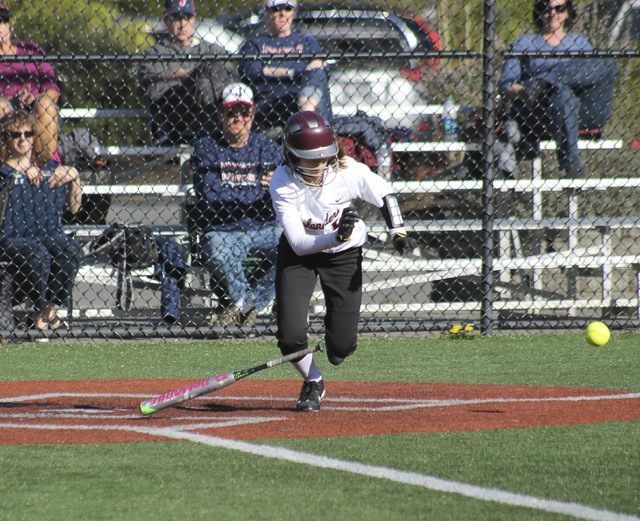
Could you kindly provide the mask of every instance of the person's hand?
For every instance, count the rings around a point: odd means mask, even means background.
[[[260,178],[260,188],[264,190],[268,190],[270,186],[270,184],[274,171],[272,170],[273,171],[268,171],[263,173]]]
[[[30,110],[37,101],[37,97],[26,88],[22,87],[14,96],[12,100],[13,105],[20,110]]]
[[[393,245],[395,250],[402,255],[406,255],[411,253],[417,246],[417,241],[413,238],[409,237],[403,232],[397,232],[393,237]]]
[[[349,240],[353,231],[354,227],[356,223],[360,218],[357,211],[356,207],[349,207],[344,209],[336,232],[336,236],[337,240],[341,242],[345,242]]]
[[[76,180],[79,176],[79,172],[75,167],[69,166],[59,166],[54,170],[53,174],[49,177],[48,182],[51,188],[57,188],[65,184]]]
[[[187,78],[193,71],[193,69],[180,68],[172,71],[167,71],[166,75],[166,79],[176,79],[183,80]]]
[[[513,101],[514,100],[518,97],[519,93],[524,87],[522,84],[518,83],[513,83],[506,88],[505,93],[506,97],[511,100]]]
[[[316,59],[317,60],[313,60],[306,65],[306,70],[310,70],[319,69],[325,67],[326,63],[324,61]]]
[[[43,173],[37,166],[33,165],[24,171],[25,176],[26,176],[29,183],[35,186],[39,186],[41,181],[44,177]]]

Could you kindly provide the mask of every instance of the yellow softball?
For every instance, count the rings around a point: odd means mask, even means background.
[[[587,327],[585,331],[585,335],[586,341],[590,344],[594,346],[600,347],[605,345],[610,339],[610,330],[604,323],[596,321],[597,322],[591,322]]]

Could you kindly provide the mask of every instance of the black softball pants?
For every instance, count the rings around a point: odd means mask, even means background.
[[[308,315],[310,303],[318,277],[325,299],[326,310],[325,321],[325,341],[328,358],[333,365],[337,365],[356,350],[359,317],[362,294],[362,248],[357,248],[333,254],[322,253],[300,256],[295,254],[283,234],[280,241],[276,266],[276,307],[278,331],[277,336],[278,344],[283,356],[306,348],[308,340]]]

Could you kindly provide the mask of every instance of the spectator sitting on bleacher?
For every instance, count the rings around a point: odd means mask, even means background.
[[[39,330],[56,329],[62,326],[55,313],[56,307],[66,302],[71,293],[77,271],[84,256],[82,245],[75,239],[63,233],[61,218],[65,204],[75,212],[80,206],[82,193],[78,171],[73,167],[62,166],[54,161],[47,161],[37,155],[35,143],[42,138],[35,132],[36,120],[34,116],[24,111],[15,111],[0,120],[0,137],[2,160],[0,167],[1,212],[0,237],[0,262],[7,262],[9,271],[14,275],[14,300],[19,303],[27,296],[34,306],[29,322],[31,326]]]
[[[290,116],[300,110],[309,110],[318,112],[331,121],[331,106],[328,83],[328,65],[322,59],[314,59],[308,62],[301,60],[275,60],[271,62],[253,61],[244,61],[240,63],[241,79],[254,89],[256,103],[256,124],[261,131],[268,132],[275,128],[282,130]],[[292,26],[297,4],[296,0],[266,0],[264,15],[266,34],[247,40],[241,48],[242,54],[272,54],[283,55],[305,53],[319,53],[323,50],[311,34],[299,35]]]
[[[41,61],[35,62],[16,61],[0,63],[0,118],[16,110],[27,110],[37,116],[36,131],[41,138],[38,146],[43,147],[38,153],[46,159],[53,159],[57,151],[59,126],[57,105],[60,93],[56,80],[54,70],[50,63]],[[32,55],[44,55],[45,51],[36,42],[13,41],[12,36],[14,22],[8,1],[0,1],[0,55],[9,56]]]
[[[222,124],[222,132],[194,142],[194,152],[192,157],[193,181],[196,197],[194,220],[201,235],[201,251],[204,263],[215,281],[226,291],[231,305],[213,317],[212,323],[223,327],[234,325],[254,325],[258,311],[265,309],[274,297],[276,248],[282,231],[277,225],[268,188],[273,171],[283,160],[280,148],[275,142],[260,134],[251,133],[255,110],[251,88],[241,83],[235,83],[226,87],[220,102],[218,114]],[[254,254],[267,261],[266,272],[256,281],[248,280],[243,267],[243,260]]]
[[[600,129],[610,118],[616,63],[613,58],[598,58],[534,56],[510,58],[506,60],[499,83],[499,90],[513,101],[512,116],[519,125],[523,137],[517,149],[523,158],[537,154],[539,138],[543,136],[555,139],[559,164],[568,177],[584,177],[584,164],[578,153],[578,140],[579,130]],[[510,51],[519,52],[590,52],[595,48],[585,36],[568,32],[576,20],[577,14],[573,0],[536,0],[533,10],[533,21],[539,32],[518,39],[510,47]]]
[[[235,67],[231,62],[180,60],[179,56],[216,55],[226,53],[221,46],[201,41],[194,36],[196,14],[193,0],[166,0],[164,22],[167,28],[167,34],[156,44],[145,50],[145,59],[139,67],[138,76],[141,86],[146,89],[149,105],[152,137],[155,144],[160,145],[189,144],[194,138],[206,135],[212,130],[209,126],[212,119],[210,114],[215,111],[215,104],[225,86],[235,79]],[[177,59],[170,61],[164,61],[156,58],[163,56],[174,55]]]

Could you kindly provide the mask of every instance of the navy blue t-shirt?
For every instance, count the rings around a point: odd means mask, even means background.
[[[57,164],[51,161],[42,169],[45,177],[38,186],[30,184],[26,176],[22,175],[6,164],[0,165],[0,190],[4,202],[1,217],[0,234],[6,237],[39,238],[58,234],[62,232],[62,226],[61,217],[64,209],[67,193],[67,185],[52,189],[46,179],[51,176]]]
[[[283,160],[281,149],[277,143],[260,134],[251,134],[247,145],[238,148],[230,147],[222,136],[204,138],[193,142],[194,150],[191,160],[194,187],[196,194],[195,222],[200,230],[230,230],[259,228],[266,223],[275,224],[275,218],[269,190],[260,188],[260,179],[263,173],[274,170]]]
[[[285,96],[297,96],[300,90],[299,83],[308,63],[300,60],[291,61],[285,60],[275,60],[273,62],[247,61],[240,62],[240,69],[244,80],[251,86],[258,101],[264,100],[274,102]],[[274,37],[267,34],[247,40],[239,51],[244,54],[276,54],[280,55],[321,53],[322,49],[313,36],[307,34],[303,36],[293,32],[287,37]],[[293,78],[278,78],[264,76],[262,71],[264,66],[284,67],[293,70]]]

